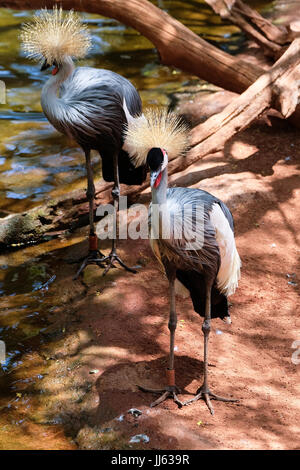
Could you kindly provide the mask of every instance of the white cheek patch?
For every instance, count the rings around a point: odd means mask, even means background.
[[[167,167],[168,163],[168,157],[167,152],[163,149],[161,149],[163,154],[164,158],[161,168],[161,172]]]

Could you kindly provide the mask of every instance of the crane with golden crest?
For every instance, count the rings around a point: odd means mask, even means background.
[[[73,60],[85,57],[91,45],[91,39],[86,27],[74,11],[65,12],[55,7],[49,11],[45,9],[33,17],[33,22],[23,25],[21,34],[22,46],[28,57],[40,62],[42,72],[52,67],[52,75],[42,88],[41,103],[43,111],[50,123],[60,132],[74,139],[81,147],[85,153],[87,176],[87,198],[89,202],[89,251],[75,277],[79,275],[88,264],[94,263],[104,269],[104,275],[117,262],[128,271],[136,272],[121,260],[116,251],[116,239],[113,240],[110,255],[104,256],[98,249],[98,240],[95,232],[94,217],[94,209],[95,189],[90,154],[93,149],[98,151],[102,160],[102,174],[105,181],[114,183],[112,194],[117,211],[120,192],[119,183],[130,185],[141,185],[146,177],[146,163],[135,167],[123,146],[124,142],[123,131],[128,122],[142,115],[142,106],[140,97],[134,86],[125,78],[109,70],[86,67],[75,67]]]
[[[144,391],[162,395],[150,405],[155,407],[170,396],[180,407],[194,402],[200,399],[204,399],[211,413],[215,413],[210,400],[229,402],[239,401],[232,398],[224,398],[217,395],[210,390],[208,382],[208,342],[212,318],[219,318],[230,325],[231,321],[227,297],[235,292],[240,276],[241,261],[235,244],[233,218],[229,209],[222,201],[205,191],[198,189],[176,187],[168,188],[168,164],[169,160],[183,155],[187,147],[187,128],[175,114],[159,110],[145,110],[145,119],[134,120],[127,128],[125,139],[125,145],[133,161],[137,167],[145,164],[149,165],[152,200],[149,211],[150,242],[153,251],[164,271],[169,283],[170,311],[169,317],[170,343],[169,366],[166,372],[167,378],[167,386],[161,389],[138,388]],[[174,355],[175,333],[177,321],[175,293],[190,295],[194,309],[204,320],[202,326],[204,337],[204,381],[192,399],[182,402],[178,396],[179,391],[175,381]]]

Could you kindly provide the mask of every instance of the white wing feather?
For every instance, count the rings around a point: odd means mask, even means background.
[[[240,276],[241,261],[237,251],[233,232],[226,217],[225,216],[219,204],[214,204],[210,216],[211,222],[215,229],[217,242],[219,247],[221,259],[221,263],[217,277],[218,288],[226,295],[232,295],[236,290]]]

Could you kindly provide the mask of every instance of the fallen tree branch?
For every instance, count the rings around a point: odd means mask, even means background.
[[[178,21],[146,0],[64,0],[60,1],[50,0],[0,0],[0,6],[18,9],[35,9],[45,7],[51,7],[59,2],[65,9],[75,8],[75,10],[96,13],[116,19],[134,28],[146,37],[156,46],[162,63],[168,65],[172,65],[197,76],[225,89],[238,93],[243,92],[265,72],[261,67],[232,56],[219,49],[202,39]],[[298,105],[290,120],[293,125],[300,128],[300,105]],[[274,100],[274,105],[279,104],[278,100]],[[236,0],[225,0],[232,2]]]
[[[165,12],[146,0],[65,0],[57,2],[52,0],[0,0],[0,7],[6,7],[18,9],[36,9],[45,7],[51,7],[56,4],[62,5],[64,9],[73,9],[92,13],[96,13],[113,18],[135,29],[152,42],[157,49],[160,60],[163,64],[173,66],[198,76],[211,83],[234,92],[240,93],[250,86],[264,71],[260,67],[235,58],[217,48],[199,37],[188,28]]]
[[[287,114],[292,113],[296,103],[294,98],[295,92],[295,75],[300,76],[300,38],[294,40],[292,44],[278,61],[241,95],[236,98],[221,112],[211,117],[203,123],[195,127],[191,132],[191,149],[185,157],[179,157],[171,161],[168,170],[170,175],[183,170],[205,156],[223,148],[226,141],[238,132],[246,127],[265,111],[272,107],[277,94],[282,88],[282,83],[287,84],[284,88],[285,95],[279,100],[279,104]],[[33,209],[27,213],[8,216],[0,221],[0,247],[4,248],[11,244],[26,243],[31,240],[38,241],[44,240],[46,235],[54,231],[66,229],[73,229],[88,223],[88,204],[84,191],[76,191],[51,201],[41,207]],[[96,186],[96,205],[111,202],[111,183],[101,183]],[[122,196],[136,197],[149,184],[148,179],[142,186],[129,187],[122,184],[121,191]],[[288,87],[291,79],[294,87]],[[291,89],[291,97],[286,91]]]
[[[197,126],[192,130],[191,135],[192,148],[182,164],[185,168],[194,163],[200,158],[208,154],[222,149],[226,141],[235,134],[244,129],[267,110],[274,106],[274,100],[278,100],[278,105],[282,113],[285,117],[289,117],[293,112],[297,104],[297,100],[295,96],[299,97],[300,57],[300,38],[294,40],[288,49],[276,63],[242,94],[235,99],[221,112],[209,118],[204,123]],[[180,168],[178,158],[169,164],[169,172],[177,172]],[[299,80],[294,80],[296,76]]]
[[[241,1],[243,0],[205,0],[212,8],[212,9],[224,19],[228,20],[239,27],[241,29],[253,40],[264,49],[266,55],[270,56],[276,59],[286,50],[281,46],[290,42],[290,37],[286,26],[278,27],[274,25],[268,20],[264,18],[257,12]]]

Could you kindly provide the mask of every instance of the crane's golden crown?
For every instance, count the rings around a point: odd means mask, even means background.
[[[82,24],[79,16],[73,11],[63,14],[62,8],[53,7],[53,10],[42,9],[39,15],[35,15],[32,22],[23,25],[21,34],[22,46],[28,57],[40,61],[45,59],[50,66],[55,60],[59,65],[65,56],[69,56],[75,58],[81,58],[85,56],[91,44],[90,37],[86,26]]]
[[[168,112],[165,108],[150,108],[145,110],[143,115],[134,119],[130,119],[124,134],[125,140],[123,148],[128,152],[132,160],[137,167],[146,163],[148,153],[151,148],[158,147],[166,150],[169,160],[173,159],[184,154],[188,146],[188,126],[182,122],[179,116],[172,112]]]

